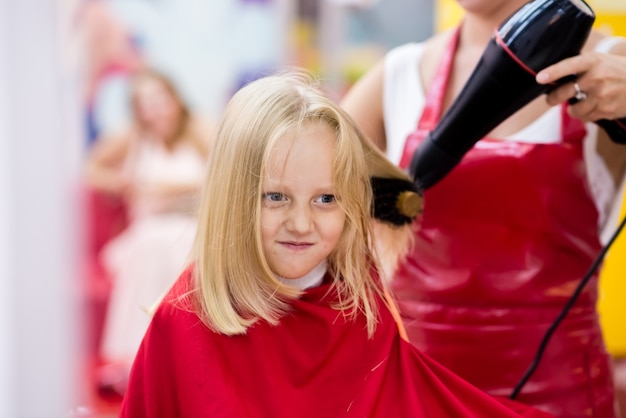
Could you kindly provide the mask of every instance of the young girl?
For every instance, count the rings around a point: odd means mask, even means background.
[[[192,257],[193,261],[157,309],[135,361],[121,416],[134,418],[149,417],[471,417],[545,416],[518,404],[503,405],[419,353],[401,337],[377,274],[377,257],[371,246],[372,191],[369,179],[374,176],[407,178],[378,152],[370,147],[346,114],[320,92],[311,79],[297,72],[257,80],[238,92],[227,106],[209,161]]]

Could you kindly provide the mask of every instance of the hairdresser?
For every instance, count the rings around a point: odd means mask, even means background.
[[[539,71],[536,81],[545,85],[571,74],[577,78],[534,100],[500,124],[474,146],[445,178],[424,193],[424,212],[414,225],[414,247],[393,272],[392,287],[412,343],[448,368],[492,395],[508,397],[534,358],[540,341],[602,248],[598,234],[626,164],[626,146],[616,145],[594,121],[626,117],[626,38],[609,37],[593,30],[580,54]],[[524,4],[526,0],[457,0],[465,12],[460,26],[419,43],[411,43],[394,48],[349,91],[341,103],[365,133],[395,162],[406,169],[412,156],[405,143],[409,135],[419,142],[432,130],[463,87],[480,58],[496,27]],[[597,276],[593,278],[553,336],[539,366],[517,399],[560,417],[616,417],[611,360],[604,346],[596,310]]]

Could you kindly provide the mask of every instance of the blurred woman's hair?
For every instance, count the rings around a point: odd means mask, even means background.
[[[207,143],[201,138],[201,134],[195,129],[194,122],[189,109],[184,99],[179,90],[171,78],[153,68],[144,68],[133,74],[130,85],[130,95],[131,109],[135,126],[140,131],[148,131],[149,127],[145,120],[143,120],[138,109],[138,88],[141,83],[146,80],[153,80],[159,83],[165,90],[175,104],[177,110],[176,125],[167,138],[162,138],[170,149],[179,143],[187,141],[197,148],[204,155],[208,155]]]

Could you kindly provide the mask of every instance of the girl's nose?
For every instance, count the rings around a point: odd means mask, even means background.
[[[307,203],[306,205],[302,204],[303,205],[295,205],[289,210],[288,217],[286,224],[287,228],[292,231],[302,234],[311,231],[313,226],[313,214],[311,208]]]

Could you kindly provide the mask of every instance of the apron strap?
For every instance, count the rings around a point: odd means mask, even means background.
[[[430,84],[426,98],[426,102],[421,116],[416,127],[420,130],[430,131],[434,129],[441,116],[443,104],[443,100],[448,87],[450,75],[455,53],[457,48],[460,32],[460,25],[455,30],[441,59],[434,77]]]
[[[459,38],[460,30],[460,25],[455,30],[441,59],[434,77],[428,89],[426,96],[425,104],[417,124],[416,131],[410,134],[405,141],[403,150],[399,165],[401,168],[406,169],[410,163],[413,153],[424,136],[435,128],[441,116],[443,104],[443,98],[447,90],[452,65]]]

